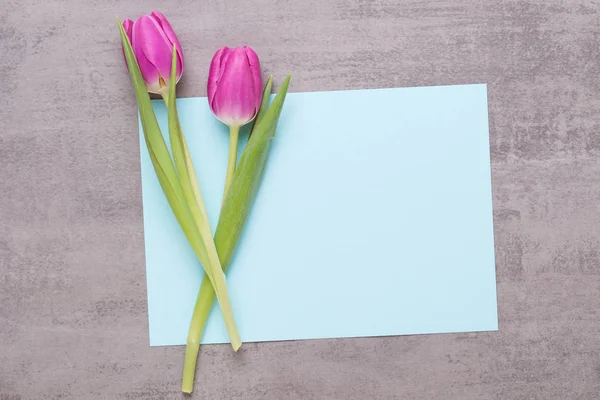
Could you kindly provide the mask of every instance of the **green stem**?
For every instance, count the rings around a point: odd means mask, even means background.
[[[236,166],[239,132],[240,126],[230,126],[230,140],[228,162],[227,171],[222,203],[224,203],[229,188],[233,179],[234,174]]]
[[[207,275],[204,275],[201,284],[197,297],[191,321],[187,339],[182,380],[182,391],[185,393],[192,393],[193,389],[198,354],[201,340],[216,296],[215,291]],[[228,179],[226,183],[223,205],[235,170],[235,163],[237,155],[237,147],[239,128],[231,128],[231,143],[235,142],[235,146],[230,145],[229,161],[227,174]],[[229,251],[220,251],[217,247],[217,253],[221,262],[221,266],[224,273],[226,272],[231,260],[233,253],[232,249]]]
[[[260,180],[260,175],[266,161],[269,140],[265,140],[273,137],[279,116],[286,95],[290,77],[288,75],[275,99],[272,109],[269,105],[269,99],[271,91],[272,79],[268,80],[263,95],[263,102],[253,130],[262,117],[269,121],[256,131],[256,135],[252,141],[259,148],[252,152],[248,151],[248,144],[241,158],[238,172],[250,178],[241,178],[237,180],[232,191],[232,196],[227,203],[223,201],[222,208],[214,238],[214,242],[223,272],[226,272],[230,264],[250,207],[244,207],[251,204]],[[187,393],[192,393],[199,347],[216,295],[209,278],[205,275],[201,283],[193,313],[187,340],[182,381],[182,392]],[[237,137],[235,151],[237,152]],[[259,145],[257,141],[266,144]]]
[[[182,382],[182,391],[185,393],[192,393],[193,389],[196,366],[200,344],[216,295],[213,287],[208,277],[204,275],[197,297],[191,321],[187,339]],[[217,250],[223,272],[226,272],[233,257],[233,250],[232,246],[218,246]]]
[[[187,340],[182,381],[182,391],[185,393],[192,393],[193,389],[195,372],[200,343],[215,297],[215,292],[208,278],[204,275],[198,294],[191,322]],[[222,264],[224,269],[227,268]]]
[[[190,395],[193,391],[193,387],[195,375],[195,371],[200,344],[199,341],[192,342],[188,339],[185,351],[185,355],[183,372],[182,385],[182,392]]]

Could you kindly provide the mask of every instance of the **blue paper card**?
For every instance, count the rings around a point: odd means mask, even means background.
[[[491,184],[486,85],[449,86],[325,92],[288,93],[264,178],[227,277],[235,315],[243,342],[497,330],[497,314]],[[161,190],[142,137],[141,152],[150,345],[184,345],[203,271],[178,225]],[[218,217],[226,169],[228,144],[228,129],[212,116],[205,98],[178,99],[181,124],[187,138],[214,231]],[[214,306],[202,343],[229,342],[219,309]],[[165,106],[159,101],[153,103],[166,139],[168,134]]]

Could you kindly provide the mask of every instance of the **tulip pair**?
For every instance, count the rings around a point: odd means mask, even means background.
[[[205,272],[192,317],[186,349],[181,391],[191,394],[200,340],[215,298],[219,303],[234,350],[238,349],[241,344],[231,309],[224,273],[233,255],[259,184],[286,95],[290,77],[286,78],[273,102],[270,106],[271,78],[263,91],[258,57],[250,47],[231,48],[223,47],[214,56],[211,63],[207,88],[209,105],[216,117],[230,128],[230,149],[223,203],[214,240],[190,155],[178,118],[175,97],[175,87],[183,72],[183,53],[177,37],[166,19],[161,13],[155,11],[134,21],[125,20],[120,28],[124,53],[135,90],[146,144],[158,179],[175,216],[203,267]],[[167,149],[147,92],[162,95],[168,109],[171,152]],[[239,128],[255,118],[257,119],[235,174]]]
[[[218,119],[230,127],[239,127],[252,121],[256,115],[260,106],[262,97],[262,81],[258,56],[252,48],[246,46],[237,48],[222,47],[215,53],[210,66],[207,88],[210,109]],[[164,15],[156,10],[149,15],[145,15],[134,21],[126,18],[123,22],[123,27],[129,39],[148,91],[155,94],[164,95],[168,94],[171,72],[171,58],[173,46],[175,46],[177,55],[176,74],[176,83],[181,79],[184,64],[183,51],[175,33]]]
[[[253,120],[257,114],[262,100],[262,81],[258,56],[252,48],[245,46],[237,48],[224,47],[218,50],[213,57],[210,67],[207,88],[208,99],[210,108],[216,117],[230,128],[230,143],[226,179],[223,198],[225,198],[232,181],[237,159],[239,128]],[[183,74],[183,53],[176,35],[164,15],[154,10],[150,15],[144,15],[134,22],[128,19],[123,22],[123,27],[128,36],[149,92],[161,95],[166,102],[170,84],[171,53],[174,45],[177,53],[176,84]]]

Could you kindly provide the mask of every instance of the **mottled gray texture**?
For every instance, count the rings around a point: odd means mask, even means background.
[[[178,399],[183,347],[148,348],[138,136],[134,98],[124,66],[114,16],[133,17],[157,7],[165,12],[180,36],[186,57],[186,72],[179,91],[182,96],[204,95],[209,58],[219,45],[248,43],[262,56],[264,74],[293,74],[292,91],[301,91],[488,82],[489,96],[500,332],[249,344],[235,356],[226,345],[204,346],[201,351],[195,398],[201,399],[591,399],[600,399],[600,2],[589,0],[446,1],[442,0],[249,0],[227,1],[3,0],[0,16],[0,150],[2,189],[0,204],[0,399]]]

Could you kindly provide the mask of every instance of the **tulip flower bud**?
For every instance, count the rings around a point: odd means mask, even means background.
[[[262,98],[262,81],[258,56],[252,48],[246,46],[235,48],[223,47],[216,52],[211,62],[207,87],[208,99],[211,110],[218,119],[230,127],[239,127],[253,120],[259,110]]]
[[[130,41],[146,85],[149,92],[157,94],[166,95],[170,84],[172,52],[175,44],[177,56],[176,84],[182,76],[183,68],[183,55],[180,43],[166,18],[160,12],[154,11],[149,15],[144,15],[134,22],[128,19],[123,20],[123,27]]]

